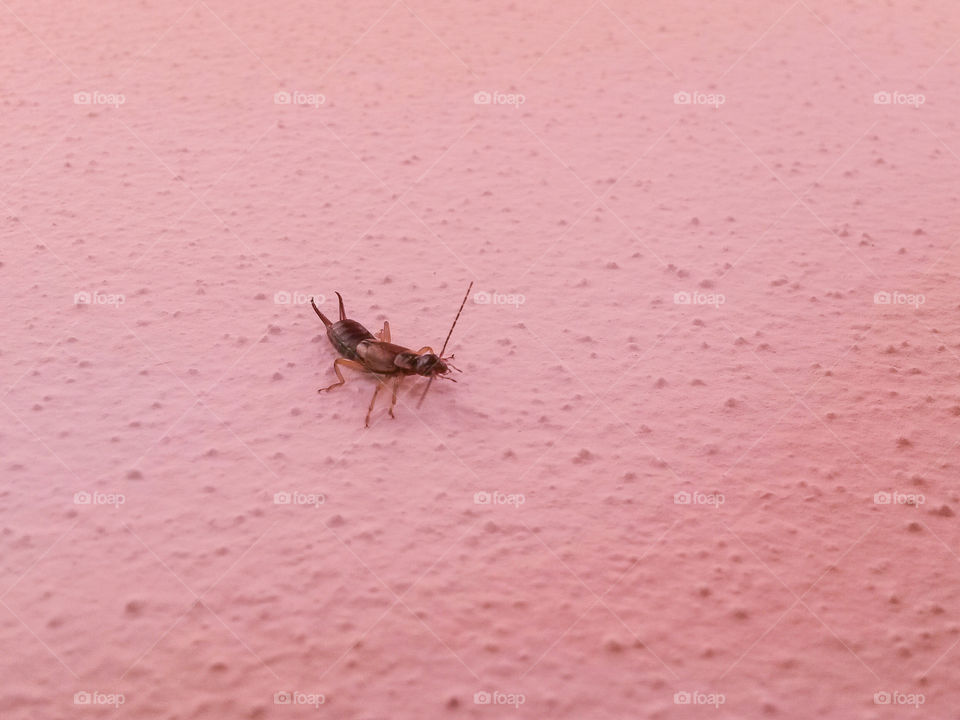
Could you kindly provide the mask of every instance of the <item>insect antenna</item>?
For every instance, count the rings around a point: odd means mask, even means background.
[[[460,307],[457,313],[446,338],[439,355],[442,359],[443,354],[462,311],[469,296],[470,291],[472,288],[473,283],[471,280]],[[428,392],[435,376],[431,376],[423,393],[418,403],[417,407],[420,407]]]

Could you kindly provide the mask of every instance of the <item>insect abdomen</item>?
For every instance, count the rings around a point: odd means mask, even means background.
[[[373,335],[357,321],[346,319],[332,324],[327,330],[329,340],[338,353],[345,358],[357,361],[361,360],[356,351],[357,344],[365,340],[373,340]]]

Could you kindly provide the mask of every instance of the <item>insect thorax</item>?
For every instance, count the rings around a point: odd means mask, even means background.
[[[442,373],[446,371],[446,367],[437,356],[429,353],[418,355],[412,352],[399,353],[394,359],[394,364],[405,371],[410,373],[428,376],[438,372]]]
[[[402,370],[413,373],[417,372],[417,354],[414,352],[403,352],[401,353],[397,353],[393,360],[393,364]]]

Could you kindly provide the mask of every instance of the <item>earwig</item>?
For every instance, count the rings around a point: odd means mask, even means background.
[[[394,379],[389,416],[393,418],[401,382],[407,375],[418,375],[430,378],[418,403],[419,407],[436,377],[456,382],[452,377],[446,377],[450,370],[461,371],[452,364],[453,355],[444,358],[444,352],[472,288],[471,282],[439,354],[428,345],[415,351],[403,346],[392,343],[389,323],[385,321],[382,329],[374,336],[359,322],[346,318],[342,295],[336,292],[339,302],[339,320],[333,323],[321,312],[311,297],[311,305],[325,326],[328,339],[340,356],[334,362],[333,369],[339,381],[317,391],[329,391],[346,383],[340,368],[346,367],[376,376],[377,384],[365,417],[365,427],[369,427],[370,416],[374,408],[377,396],[389,377]]]

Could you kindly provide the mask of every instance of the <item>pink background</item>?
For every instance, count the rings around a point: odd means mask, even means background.
[[[3,345],[0,351],[0,714],[5,718],[695,718],[947,718],[960,704],[960,531],[957,526],[960,347],[957,228],[959,12],[954,2],[436,2],[35,2],[0,1]],[[334,353],[304,297],[343,292],[350,315],[375,330],[388,318],[397,343],[439,347],[469,281],[477,292],[519,296],[513,304],[468,302],[450,345],[463,372],[458,385],[436,382],[422,410],[414,407],[422,381],[408,383],[395,421],[379,406],[369,431],[362,424],[374,380],[348,372],[348,385],[326,395]],[[120,708],[75,705],[76,693],[123,693]],[[320,709],[274,703],[283,691],[324,694]],[[323,493],[320,507],[274,503],[275,492]],[[476,704],[475,693],[523,694],[520,707]],[[681,91],[724,95],[720,107],[673,102]],[[120,506],[75,503],[80,492],[122,493]],[[924,104],[876,104],[875,92],[923,94]],[[476,92],[522,94],[523,105],[475,103]],[[523,505],[475,503],[475,492],[524,495]],[[914,302],[875,303],[878,291],[920,297]],[[722,694],[720,707],[678,701]],[[876,701],[919,695],[918,708]],[[275,93],[297,91],[298,102],[276,104]]]

